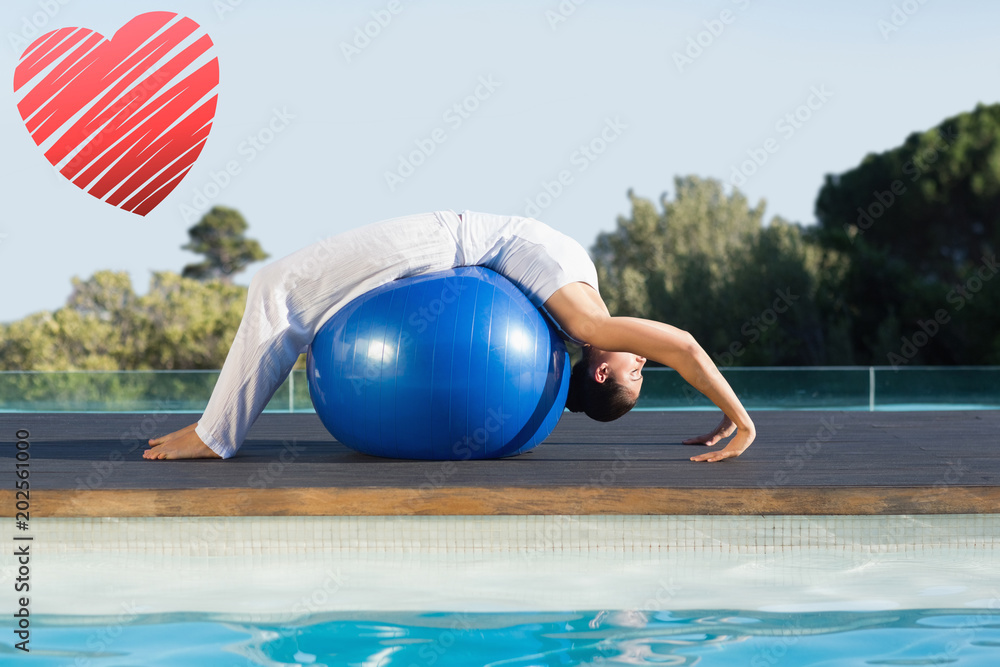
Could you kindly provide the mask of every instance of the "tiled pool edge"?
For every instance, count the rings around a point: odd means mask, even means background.
[[[76,623],[75,618],[164,618],[164,614],[208,614],[235,622],[311,622],[340,614],[394,611],[471,613],[604,610],[750,609],[787,612],[916,609],[1000,608],[1000,515],[828,517],[804,516],[614,516],[291,517],[32,519],[32,613],[37,617],[52,615],[53,623]],[[12,568],[0,572],[0,586],[11,585]],[[0,533],[9,540],[10,527]]]
[[[545,552],[652,552],[684,550],[697,552],[764,553],[816,548],[873,553],[898,553],[931,548],[994,549],[1000,546],[1000,514],[949,515],[806,516],[802,515],[744,516],[620,515],[435,516],[235,517],[85,518],[33,519],[30,525],[35,542],[49,553],[127,553],[211,557],[255,555],[326,553],[336,551],[420,553]]]

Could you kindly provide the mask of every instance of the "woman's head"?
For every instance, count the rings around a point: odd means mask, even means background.
[[[637,355],[621,352],[610,352],[584,345],[582,358],[572,367],[567,404],[567,408],[574,412],[583,412],[593,419],[605,422],[615,420],[631,410],[637,400],[642,383],[641,371],[646,359]]]

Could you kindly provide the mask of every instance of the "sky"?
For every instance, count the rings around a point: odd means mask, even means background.
[[[696,175],[738,185],[751,201],[767,200],[767,215],[813,225],[814,202],[825,176],[856,167],[866,154],[896,147],[912,132],[932,128],[948,117],[998,100],[1000,3],[968,0],[846,0],[831,4],[785,0],[647,1],[550,0],[493,2],[429,0],[322,1],[318,0],[133,0],[123,4],[89,0],[6,0],[0,14],[0,52],[8,83],[0,114],[3,159],[0,163],[0,323],[64,305],[74,276],[86,278],[103,269],[129,272],[137,292],[145,293],[152,271],[176,271],[199,258],[181,248],[198,217],[214,204],[237,208],[249,222],[249,233],[275,259],[332,234],[378,220],[443,208],[536,217],[589,246],[630,212],[627,191],[652,200],[673,195],[675,176]],[[219,63],[218,104],[209,136],[188,175],[145,217],[101,201],[69,182],[49,163],[26,129],[11,82],[22,52],[36,37],[60,27],[85,27],[108,37],[138,14],[171,11],[195,20],[210,37]],[[246,285],[262,261],[236,277]]]

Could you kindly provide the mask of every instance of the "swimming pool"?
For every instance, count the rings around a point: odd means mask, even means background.
[[[39,665],[140,665],[234,666],[245,665],[484,666],[531,667],[541,665],[750,665],[972,665],[995,667],[1000,649],[1000,613],[994,610],[937,609],[869,612],[775,613],[728,610],[642,613],[599,610],[563,613],[384,614],[336,616],[293,624],[272,624],[214,620],[203,615],[181,614],[158,618],[126,617],[123,623],[72,626],[74,619],[52,619],[38,635],[48,643],[48,655],[34,655],[30,662]]]
[[[936,664],[997,665],[1000,654],[1000,517],[993,515],[870,516],[615,516],[379,517],[281,517],[33,520],[31,661],[46,665],[488,665],[667,664],[675,665]],[[14,569],[5,565],[0,588],[10,591]],[[0,650],[15,656],[9,634]]]

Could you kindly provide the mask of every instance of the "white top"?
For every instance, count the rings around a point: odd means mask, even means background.
[[[483,266],[494,270],[518,286],[529,298],[535,306],[539,307],[560,288],[572,282],[583,282],[598,290],[598,281],[596,269],[587,251],[574,239],[534,219],[516,216],[502,216],[465,210],[460,216],[452,210],[435,212],[455,235],[462,256],[460,260],[464,266]]]

